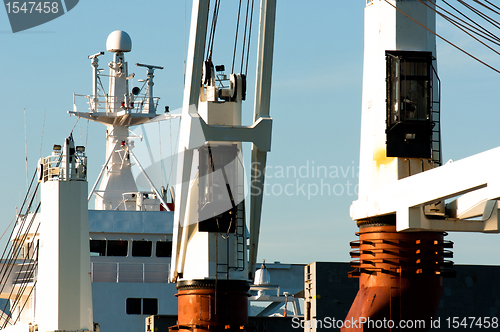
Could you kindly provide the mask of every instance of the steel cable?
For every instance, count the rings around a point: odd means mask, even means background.
[[[247,75],[248,69],[249,55],[251,35],[253,22],[253,16],[254,4],[254,0],[252,0],[252,5],[251,9],[250,22],[249,32],[248,39],[247,53],[245,70],[244,74]]]
[[[237,18],[236,28],[235,39],[232,64],[231,71],[231,73],[234,73],[235,57],[236,57],[237,41],[238,37],[239,25],[241,9],[241,0],[239,0],[239,6]]]
[[[448,40],[435,32],[431,30],[421,23],[416,20],[394,5],[389,2],[388,0],[384,0],[385,2],[394,8],[413,21],[428,31],[444,41],[462,52],[467,55],[484,65],[498,73],[500,73],[500,70],[497,69],[488,64],[476,57],[461,48]]]
[[[497,54],[500,55],[500,53],[494,49],[490,46],[480,40],[476,37],[474,36],[470,33],[466,31],[466,28],[461,27],[460,24],[459,24],[445,16],[441,15],[441,13],[435,10],[434,10],[436,13],[440,15],[452,24],[465,33],[492,51]],[[422,0],[418,0],[419,2],[432,9],[429,5],[424,3]],[[496,42],[489,40],[492,42],[500,46],[500,44]]]
[[[450,4],[445,0],[443,0],[443,2],[455,11],[466,19],[470,21],[480,29],[490,36],[490,38],[496,39],[496,40],[500,41],[500,38],[473,20],[456,8]],[[450,15],[452,15],[455,17],[454,15],[450,13]]]

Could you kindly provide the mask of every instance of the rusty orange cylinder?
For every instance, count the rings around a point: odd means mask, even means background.
[[[443,289],[443,277],[449,272],[445,269],[452,262],[446,262],[443,258],[452,256],[451,252],[444,249],[452,247],[452,243],[444,240],[445,233],[439,232],[396,232],[396,226],[381,225],[360,227],[359,240],[351,242],[351,247],[355,249],[350,256],[358,259],[350,263],[356,269],[350,273],[350,277],[359,277],[359,291],[344,322],[343,331],[400,331],[398,327],[412,325],[411,331],[428,331],[431,326],[431,319],[435,316]]]
[[[170,328],[170,331],[194,332],[211,331],[238,331],[243,332],[247,331],[248,319],[248,307],[249,285],[248,281],[234,280],[189,280],[177,282],[178,312],[178,325]]]

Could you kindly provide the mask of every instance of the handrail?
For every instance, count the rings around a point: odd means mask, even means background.
[[[170,270],[170,264],[166,263],[145,263],[123,262],[91,262],[91,278],[92,282],[113,282],[118,283],[122,282],[143,283],[166,283],[170,282],[169,278]]]
[[[129,110],[133,113],[139,114],[143,113],[147,114],[151,111],[149,107],[149,96],[138,96],[128,102],[128,105],[122,104],[120,100],[118,100],[116,96],[103,96],[99,95],[96,97],[93,95],[84,95],[75,93],[73,97],[83,97],[87,99],[87,103],[91,112],[95,112],[102,111],[107,113],[111,113],[111,104],[120,102],[120,105],[115,105],[115,109],[120,108],[124,110]],[[152,97],[153,103],[153,110],[156,110],[159,102],[160,97]],[[76,100],[74,100],[74,104],[76,105]],[[94,106],[94,100],[96,101]]]
[[[46,181],[60,181],[75,180],[86,181],[86,166],[87,160],[86,156],[76,154],[69,157],[70,159],[68,163],[66,163],[66,157],[57,152],[52,155],[41,159],[41,180]],[[69,169],[65,169],[64,165],[68,165]]]

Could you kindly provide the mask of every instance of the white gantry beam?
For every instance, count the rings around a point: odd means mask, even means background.
[[[356,220],[366,219],[378,216],[387,215],[396,213],[398,231],[407,230],[427,230],[493,232],[499,232],[496,208],[491,212],[491,207],[496,204],[496,199],[500,197],[500,181],[497,168],[500,163],[500,147],[473,156],[396,181],[374,192],[365,199],[359,199],[351,205],[351,217]],[[423,206],[460,196],[464,194],[458,200],[447,205],[448,218],[436,218],[430,219],[424,216]],[[466,220],[460,218],[477,216],[483,214],[482,220]]]

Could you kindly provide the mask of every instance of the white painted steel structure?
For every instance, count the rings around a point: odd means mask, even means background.
[[[65,144],[48,157],[40,159],[39,178],[41,185],[41,202],[43,202],[43,212],[28,213],[26,218],[34,223],[22,224],[19,217],[15,235],[11,240],[18,249],[17,259],[13,264],[13,272],[6,282],[10,286],[3,290],[1,297],[10,299],[13,304],[18,300],[16,293],[25,282],[27,287],[21,292],[21,304],[11,308],[11,317],[5,330],[31,332],[35,330],[42,331],[64,330],[69,331],[94,331],[92,302],[90,254],[89,249],[89,230],[87,200],[86,158],[84,152],[76,150],[71,136],[65,140]]]
[[[100,70],[98,70],[98,57],[104,54],[104,51],[88,57],[90,58],[93,69],[93,95],[85,96],[88,100],[90,112],[79,112],[75,104],[73,112],[68,112],[79,117],[106,124],[106,161],[89,195],[89,202],[93,194],[96,194],[95,207],[99,210],[136,210],[141,203],[126,197],[127,193],[138,193],[134,196],[137,200],[140,196],[131,169],[133,164],[132,159],[140,166],[133,153],[134,143],[133,138],[143,139],[130,132],[130,127],[143,124],[153,119],[157,121],[172,119],[179,115],[166,114],[157,116],[156,111],[159,98],[153,95],[154,79],[154,69],[163,69],[163,67],[137,63],[136,66],[147,68],[147,78],[143,87],[144,91],[138,88],[131,89],[129,82],[136,75],[128,73],[128,64],[125,60],[124,53],[132,51],[132,42],[130,36],[124,31],[116,30],[109,35],[106,44],[107,50],[113,53],[113,61],[109,63],[109,92],[105,94],[101,85]],[[169,209],[162,196],[152,183],[148,180],[155,195],[155,200],[159,200],[164,209],[168,211]],[[98,191],[95,188],[100,184]],[[159,204],[155,209],[159,210]]]
[[[69,331],[97,329],[96,322],[103,331],[143,330],[145,316],[152,314],[176,314],[175,284],[169,282],[170,260],[169,246],[172,240],[173,214],[166,202],[165,191],[159,192],[140,164],[133,152],[134,144],[132,140],[143,138],[130,132],[129,127],[148,122],[167,120],[179,116],[166,113],[156,116],[158,98],[153,95],[153,71],[163,67],[140,64],[136,66],[147,68],[147,76],[142,89],[137,88],[130,91],[133,74],[129,74],[124,52],[131,52],[131,38],[124,31],[115,31],[107,39],[107,49],[113,53],[113,60],[110,64],[109,92],[105,92],[102,84],[98,60],[105,52],[99,52],[89,57],[93,72],[93,95],[84,95],[89,107],[89,112],[79,112],[75,102],[73,115],[105,124],[107,128],[106,143],[106,162],[88,196],[84,147],[76,147],[69,137],[64,146],[54,146],[54,154],[41,160],[39,179],[41,183],[41,212],[28,211],[25,215],[20,215],[11,239],[17,259],[1,262],[2,269],[11,270],[0,293],[0,298],[10,298],[13,305],[17,291],[23,290],[20,305],[11,306],[11,318],[4,314],[0,317],[0,322],[7,320],[8,329],[14,331],[33,332],[37,324],[38,331],[64,330]],[[130,170],[134,163],[140,168],[151,189],[146,191],[139,191]],[[94,193],[96,197],[96,210],[88,210],[88,202]],[[121,245],[119,253],[112,251],[110,243]],[[149,248],[149,252],[136,252],[141,244]],[[139,303],[139,307],[129,308],[129,301]],[[147,309],[145,302],[154,304]]]
[[[75,148],[72,140],[66,139],[59,168],[61,175],[42,179],[41,192],[43,207],[41,218],[37,281],[35,300],[35,322],[39,331],[72,330],[93,330],[92,294],[91,289],[89,240],[88,233],[88,221],[86,168],[84,156],[79,161],[77,155],[70,155],[70,150]],[[45,164],[49,169],[57,166]]]
[[[499,148],[435,168],[433,159],[414,158],[387,157],[386,151],[387,89],[386,51],[429,51],[436,58],[436,44],[434,35],[413,21],[410,17],[435,32],[435,12],[418,1],[369,0],[365,9],[365,38],[360,161],[359,180],[359,198],[351,205],[351,216],[355,221],[396,214],[397,231],[416,231],[420,230],[451,231],[500,232],[500,221],[497,210],[497,200],[500,196],[498,173],[495,168],[500,161]],[[442,203],[453,198],[457,199],[448,203],[438,216],[429,216],[429,205]],[[479,215],[480,219],[468,220]]]
[[[269,115],[269,108],[276,0],[263,0],[261,4],[255,105],[254,114],[254,123],[249,126],[241,126],[241,103],[245,92],[241,88],[243,78],[238,74],[232,74],[232,80],[237,88],[220,93],[231,95],[231,100],[222,101],[218,99],[218,89],[215,85],[214,74],[211,64],[203,68],[209,1],[205,0],[194,0],[193,7],[188,54],[179,150],[176,206],[174,225],[172,268],[172,280],[216,279],[219,275],[218,264],[232,264],[229,260],[242,260],[246,262],[246,232],[242,232],[244,250],[240,253],[244,256],[238,258],[238,242],[236,234],[228,234],[228,239],[219,239],[221,234],[214,232],[199,232],[196,225],[199,221],[198,210],[198,191],[199,175],[196,170],[198,155],[196,149],[207,143],[219,146],[236,145],[241,155],[241,142],[253,142],[252,154],[253,180],[259,186],[263,186],[266,154],[270,149],[271,133],[271,119]],[[239,269],[227,269],[223,278],[246,280],[253,271],[256,257],[262,200],[262,194],[251,196],[250,229],[250,263]],[[205,82],[200,91],[200,79],[203,75],[212,77],[212,81]],[[227,247],[225,241],[230,241]]]

